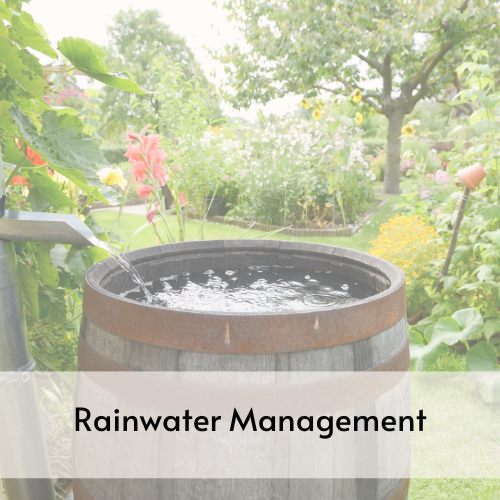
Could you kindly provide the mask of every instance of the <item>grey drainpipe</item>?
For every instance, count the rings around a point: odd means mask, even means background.
[[[22,472],[31,468],[31,464],[36,464],[40,479],[23,479],[7,478],[3,479],[8,500],[55,500],[55,493],[50,475],[50,471],[37,394],[33,373],[35,366],[30,350],[24,314],[20,282],[17,269],[17,262],[13,241],[51,241],[57,243],[91,246],[98,241],[87,226],[77,217],[72,215],[9,211],[4,211],[5,195],[3,164],[0,156],[0,471],[16,470],[17,475],[23,477]]]

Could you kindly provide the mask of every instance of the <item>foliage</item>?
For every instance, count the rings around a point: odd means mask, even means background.
[[[124,160],[124,155],[126,151],[126,147],[118,146],[102,147],[100,148],[103,155],[110,164],[117,165],[121,164]]]
[[[236,179],[240,192],[238,202],[230,214],[252,220],[260,220],[268,223],[286,225],[290,223],[315,224],[320,227],[333,222],[355,222],[360,214],[366,211],[373,196],[371,185],[374,176],[363,156],[364,148],[362,142],[351,137],[359,132],[351,119],[343,116],[334,116],[338,111],[335,107],[320,102],[312,105],[307,101],[303,105],[309,107],[303,117],[286,116],[278,120],[261,121],[260,127],[241,127],[238,133],[240,138],[235,147],[239,148],[241,159],[241,167]],[[307,118],[320,109],[323,116],[317,120]]]
[[[159,114],[164,107],[164,114],[168,113],[168,107],[159,92],[164,84],[164,72],[168,72],[174,67],[178,69],[186,81],[197,80],[205,92],[206,105],[210,112],[211,119],[220,118],[221,114],[214,92],[214,87],[209,83],[184,38],[174,33],[161,19],[161,14],[158,10],[150,9],[142,11],[129,9],[114,16],[112,25],[108,27],[108,36],[110,41],[107,48],[109,65],[116,71],[122,71],[125,67],[132,71],[141,85],[151,91],[150,95],[140,97],[131,102],[128,94],[109,88],[105,89],[104,94],[102,131],[106,133],[107,138],[121,138],[127,125],[137,130],[143,127],[146,122],[157,128],[160,124]],[[159,68],[157,57],[160,53],[163,57]],[[137,100],[143,105],[137,106]]]
[[[444,257],[445,249],[441,242],[437,240],[437,233],[435,228],[426,224],[424,219],[416,215],[409,216],[397,215],[380,227],[380,235],[372,242],[371,254],[388,260],[402,269],[405,274],[408,302],[408,315],[411,316],[419,311],[424,304],[430,305],[424,287],[430,275],[431,263]]]
[[[22,2],[0,1],[0,15],[4,23],[0,38],[2,57],[0,63],[0,177],[5,176],[7,209],[16,210],[57,211],[81,215],[86,205],[97,199],[107,203],[118,201],[115,191],[105,187],[96,174],[99,168],[108,164],[91,136],[91,124],[82,120],[75,109],[58,105],[76,95],[58,87],[51,91],[44,78],[44,71],[38,58],[30,49],[40,52],[53,59],[64,55],[72,65],[66,72],[78,69],[89,76],[123,90],[144,93],[128,73],[111,74],[104,62],[104,52],[96,45],[84,39],[65,38],[58,43],[59,52],[52,47],[42,27],[26,12],[22,11]],[[35,358],[40,368],[61,369],[73,369],[76,350],[76,340],[84,273],[88,267],[106,256],[106,252],[94,248],[88,250],[44,243],[16,243],[26,316]],[[99,238],[109,241],[110,237],[89,216],[85,221]]]
[[[224,3],[230,19],[239,27],[249,49],[242,49],[240,44],[228,45],[218,58],[223,62],[228,84],[228,97],[236,106],[247,106],[254,102],[266,102],[289,93],[302,94],[310,98],[321,92],[352,95],[357,91],[361,93],[360,111],[364,114],[362,106],[369,106],[389,119],[388,143],[390,143],[385,180],[386,192],[397,192],[399,184],[400,131],[404,116],[413,110],[418,101],[427,96],[439,96],[449,85],[465,40],[472,41],[476,39],[495,47],[497,37],[491,29],[485,38],[484,33],[498,24],[498,12],[495,5],[485,0],[474,2],[455,0],[445,2],[433,0],[424,3],[419,0],[405,2],[372,0],[363,2],[348,0],[321,2],[317,0],[294,0],[287,2],[267,2],[260,0],[232,0]],[[368,80],[378,85],[375,91],[363,90],[363,83]]]
[[[467,351],[468,368],[485,370],[498,369],[497,360],[500,356],[500,322],[497,315],[500,309],[499,277],[500,239],[499,221],[500,217],[499,166],[498,162],[500,134],[498,119],[499,96],[494,87],[491,68],[488,64],[488,53],[482,50],[471,49],[468,60],[456,71],[460,77],[465,76],[465,89],[457,98],[457,102],[474,102],[477,108],[468,119],[476,134],[465,154],[449,157],[451,170],[480,160],[489,171],[484,183],[471,195],[468,203],[455,250],[447,276],[443,278],[444,288],[437,294],[432,286],[428,288],[429,295],[435,302],[431,317],[423,320],[412,329],[420,334],[425,325],[425,335],[420,339],[427,350],[421,351],[419,367],[424,369],[429,363],[429,357],[434,356],[436,348],[448,350],[448,346],[460,343]],[[429,220],[433,220],[444,243],[449,244],[461,194],[457,190],[444,201],[425,209]],[[500,399],[500,390],[493,394],[483,387],[481,391],[491,399]],[[440,269],[436,266],[433,271],[435,285]],[[411,210],[420,210],[418,203],[412,202]],[[460,329],[453,323],[452,318],[458,322]],[[461,326],[457,314],[464,320]],[[456,158],[457,165],[452,164]]]

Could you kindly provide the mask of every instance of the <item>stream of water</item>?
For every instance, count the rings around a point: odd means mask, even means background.
[[[95,244],[100,248],[106,250],[110,255],[122,268],[125,272],[129,274],[136,285],[137,285],[143,296],[143,301],[149,304],[153,303],[153,297],[141,276],[128,259],[117,247],[108,242],[104,242],[99,240],[99,244]]]

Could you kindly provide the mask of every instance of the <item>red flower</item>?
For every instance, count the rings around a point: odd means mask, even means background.
[[[17,175],[13,177],[12,182],[13,184],[20,185],[29,185],[27,181],[24,177]]]
[[[28,158],[31,162],[32,163],[36,165],[43,166],[47,165],[47,162],[44,161],[41,156],[28,146],[27,149],[27,156]]]
[[[151,193],[151,186],[147,185],[146,186],[142,186],[138,188],[138,197],[140,198],[149,197]]]
[[[154,218],[156,214],[156,209],[153,209],[149,211],[146,216],[149,223],[152,223]]]

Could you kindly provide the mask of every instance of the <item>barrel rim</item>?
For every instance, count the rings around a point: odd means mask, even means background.
[[[106,290],[101,284],[103,280],[122,270],[113,259],[109,258],[91,267],[86,274],[83,306],[85,315],[94,323],[110,333],[147,343],[180,349],[211,352],[257,353],[294,351],[319,348],[351,342],[374,335],[396,324],[406,313],[405,275],[397,266],[383,259],[354,250],[322,244],[273,240],[210,240],[169,244],[127,252],[130,261],[134,264],[155,260],[160,258],[206,252],[240,252],[244,251],[275,252],[321,257],[353,264],[364,268],[369,272],[384,276],[391,284],[383,291],[354,303],[332,307],[319,307],[311,310],[266,312],[232,312],[168,309],[135,301]],[[181,339],[179,334],[172,332],[176,327],[187,333],[191,339]],[[297,332],[286,332],[287,327],[294,331],[304,327],[307,333],[302,340]],[[267,338],[256,333],[256,329],[263,329]],[[169,321],[169,328],[158,326]],[[273,340],[269,332],[278,337]],[[219,346],[210,348],[212,343]],[[245,336],[254,338],[245,340]]]

